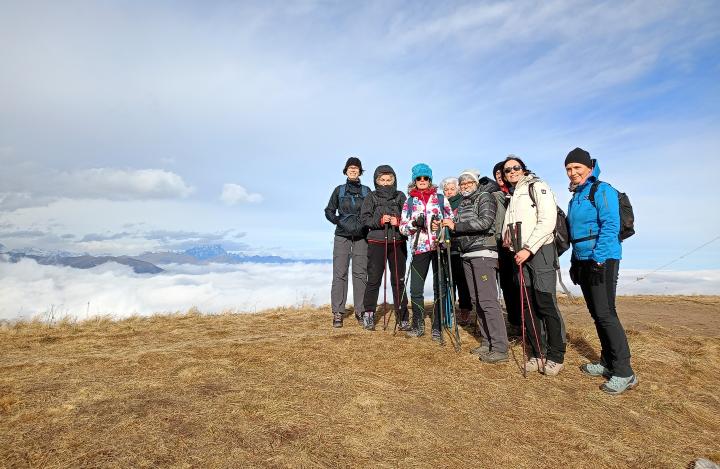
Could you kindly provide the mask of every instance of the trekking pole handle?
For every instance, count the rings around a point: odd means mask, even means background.
[[[522,240],[522,232],[521,228],[523,222],[520,221],[516,222],[516,231],[517,229],[516,239],[517,243],[516,252],[517,254],[522,248],[523,243]]]
[[[513,224],[509,223],[507,226],[510,239],[513,249],[514,250],[518,249],[517,248],[517,240],[515,230],[515,226],[514,228]]]

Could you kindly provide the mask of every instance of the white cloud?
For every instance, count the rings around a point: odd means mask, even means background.
[[[665,295],[720,295],[720,270],[660,271],[650,273],[646,270],[626,269],[620,268],[617,291],[617,295],[635,295],[642,294]],[[569,274],[567,269],[563,269],[563,278],[566,285],[574,295],[582,297],[581,289],[569,282]]]
[[[260,203],[263,199],[262,194],[248,192],[246,188],[237,184],[225,183],[220,198],[226,205],[233,205],[244,202],[253,203]]]
[[[59,173],[60,185],[70,197],[83,198],[95,198],[117,200],[145,199],[186,197],[192,193],[194,189],[186,184],[182,177],[172,172],[160,169],[127,170],[108,168],[95,168],[70,172]]]
[[[195,191],[186,183],[179,174],[160,169],[138,169],[95,168],[65,171],[61,171],[27,162],[19,163],[11,160],[6,163],[0,175],[0,186],[5,191],[0,193],[0,210],[12,210],[28,207],[44,206],[61,199],[143,200],[185,198]]]
[[[154,313],[184,311],[196,305],[201,311],[211,313],[225,311],[251,312],[277,306],[320,305],[329,303],[332,268],[331,264],[284,264],[280,265],[248,264],[231,265],[213,264],[206,266],[182,265],[163,265],[167,273],[152,276],[135,274],[129,267],[111,263],[87,270],[64,267],[39,265],[31,260],[25,259],[15,264],[0,262],[0,320],[27,319],[54,310],[56,319],[65,315],[82,319],[92,315],[109,314],[119,318],[134,314],[149,315]],[[645,271],[621,270],[618,294],[720,294],[720,270],[657,272],[637,280]],[[432,299],[432,275],[426,281],[425,298]],[[573,293],[580,295],[577,287],[571,286]],[[347,297],[352,301],[352,291]]]
[[[185,311],[193,306],[210,313],[225,311],[252,312],[276,306],[329,303],[330,283],[332,272],[332,265],[285,264],[280,265],[244,264],[232,266],[220,265],[201,270],[190,266],[176,266],[177,271],[151,276],[135,274],[130,268],[111,263],[87,270],[64,267],[39,265],[31,260],[25,259],[15,264],[0,262],[0,319],[30,318],[54,310],[56,318],[66,315],[82,319],[86,318],[89,304],[89,315],[110,314],[119,318],[134,314],[147,315],[163,312]],[[174,266],[163,266],[173,270]]]

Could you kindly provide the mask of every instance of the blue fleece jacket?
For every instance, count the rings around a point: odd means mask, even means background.
[[[598,179],[600,172],[599,164],[595,162],[593,171],[584,184],[577,186],[569,203],[567,217],[573,248],[573,258],[579,260],[592,260],[599,263],[604,263],[606,259],[615,259],[620,260],[622,256],[622,247],[619,239],[620,223],[618,192],[610,185],[604,182],[600,183],[594,197],[595,206],[588,200],[592,183]],[[591,237],[583,241],[574,241]]]

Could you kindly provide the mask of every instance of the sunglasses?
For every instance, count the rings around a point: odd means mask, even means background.
[[[430,179],[429,177],[425,176],[419,176],[414,180],[419,181],[429,181]]]
[[[513,171],[521,171],[522,169],[522,167],[518,165],[515,165],[515,166],[504,168],[504,173],[507,174],[508,174]]]

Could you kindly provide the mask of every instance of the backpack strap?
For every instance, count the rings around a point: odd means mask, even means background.
[[[347,184],[344,184],[339,186],[339,190],[338,197],[339,199],[343,199],[346,195],[346,188]]]
[[[528,189],[529,195],[532,202],[533,207],[537,207],[537,202],[535,196],[533,195],[534,193],[534,186],[535,182],[534,181],[530,183]]]
[[[343,199],[347,196],[347,183],[340,186],[338,197],[339,201]],[[364,199],[368,194],[370,192],[368,186],[361,185],[361,197]],[[351,194],[350,196],[351,206],[354,208],[356,204],[356,199],[358,196],[358,194]]]

